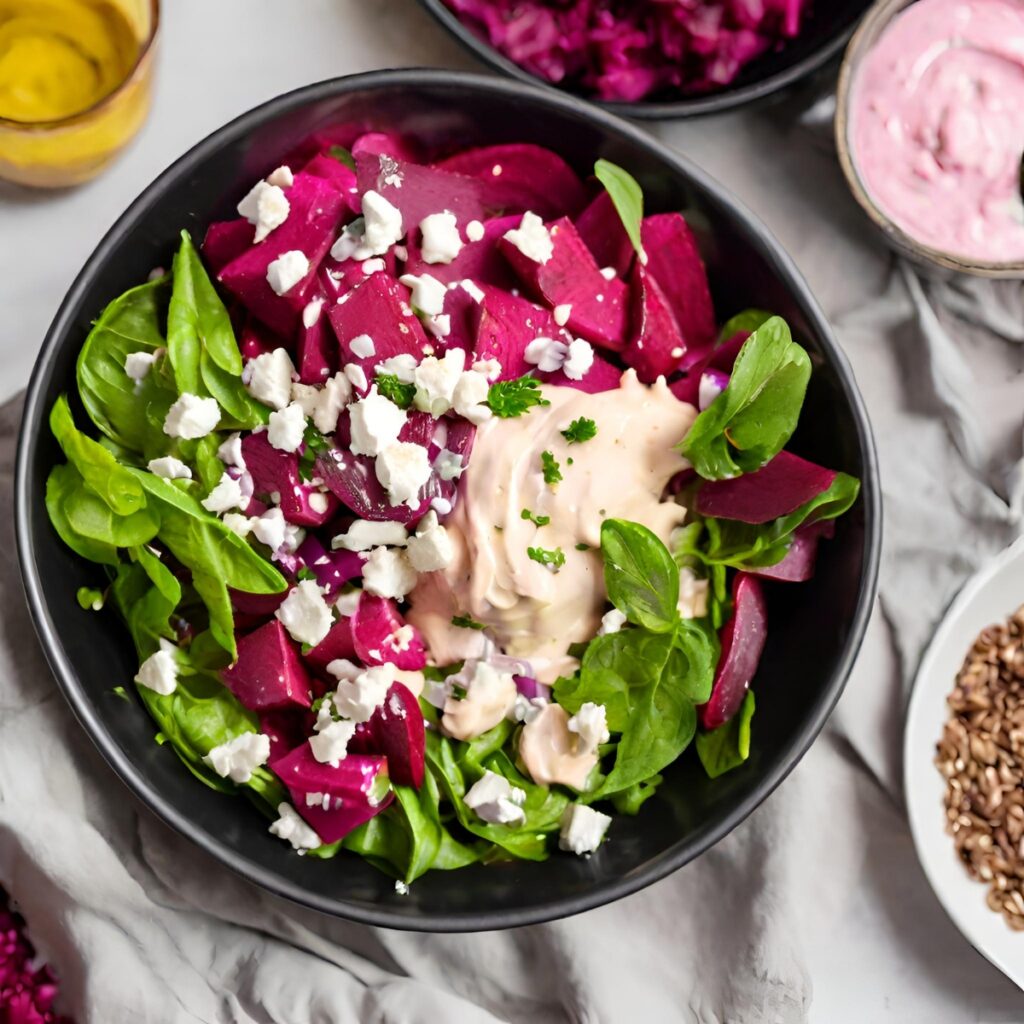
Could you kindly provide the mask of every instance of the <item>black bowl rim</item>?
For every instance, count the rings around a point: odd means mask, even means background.
[[[765,98],[809,76],[824,66],[843,49],[873,0],[865,0],[864,9],[846,28],[836,33],[816,49],[791,65],[741,87],[669,101],[645,102],[602,101],[588,99],[584,101],[620,116],[643,120],[675,120],[727,112]],[[440,0],[419,0],[420,4],[467,50],[492,69],[526,84],[536,85],[567,95],[574,95],[524,69],[478,36],[467,26]]]
[[[137,797],[164,822],[243,877],[274,894],[314,910],[369,925],[416,931],[453,932],[517,927],[562,918],[612,902],[654,883],[709,849],[742,822],[788,776],[824,726],[844,688],[862,642],[874,602],[881,548],[881,504],[876,450],[867,414],[850,366],[817,303],[795,265],[764,225],[742,204],[704,172],[636,127],[579,99],[541,87],[468,73],[416,68],[378,71],[330,79],[293,90],[252,108],[208,135],[165,169],[124,211],[99,243],[72,284],[48,330],[29,381],[20,432],[15,473],[15,525],[18,556],[30,612],[48,662],[71,709],[111,768]],[[629,875],[577,896],[551,900],[522,909],[413,918],[382,907],[364,908],[302,888],[224,847],[216,836],[194,828],[187,817],[172,807],[117,746],[57,642],[58,630],[44,601],[30,526],[33,510],[29,473],[47,416],[42,395],[57,354],[74,321],[74,313],[90,285],[95,269],[129,236],[135,224],[161,196],[167,183],[198,167],[226,136],[243,135],[265,119],[302,104],[365,88],[413,88],[426,82],[460,90],[474,90],[505,98],[526,97],[548,107],[589,119],[604,131],[646,149],[678,175],[700,185],[742,222],[782,280],[786,281],[820,339],[851,409],[864,466],[861,495],[865,516],[865,537],[860,588],[847,645],[812,718],[781,754],[778,766],[716,826],[699,829]]]

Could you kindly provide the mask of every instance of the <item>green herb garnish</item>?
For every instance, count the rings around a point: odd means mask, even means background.
[[[412,405],[416,391],[415,384],[402,382],[395,374],[388,374],[378,373],[375,378],[378,393],[403,409],[407,409]]]
[[[302,566],[296,574],[299,581],[310,580],[316,580],[316,575],[314,571],[307,566]]]
[[[542,527],[550,523],[550,516],[533,514],[528,508],[523,508],[521,514],[521,520],[532,521],[537,527]]]
[[[96,589],[86,587],[82,587],[78,589],[76,596],[78,603],[83,610],[91,610],[98,611],[103,608],[105,601],[105,596],[103,592]]]
[[[460,628],[464,628],[476,630],[482,630],[486,628],[486,625],[466,615],[457,615],[452,617],[451,621],[452,625]]]
[[[590,550],[590,546],[588,544],[580,542],[575,545],[575,549],[578,551],[586,551]]]
[[[550,485],[557,483],[563,479],[559,464],[550,451],[543,451],[541,457],[543,477],[546,483]]]
[[[560,431],[562,435],[570,444],[575,443],[582,443],[592,439],[596,436],[597,428],[595,421],[588,418],[581,417],[574,420],[567,429]]]
[[[528,557],[532,560],[547,567],[551,567],[553,571],[557,572],[565,563],[565,555],[561,548],[547,549],[536,547],[531,547],[527,549]]]
[[[344,147],[338,145],[334,145],[328,148],[328,155],[350,169],[355,170],[355,161],[350,151]]]
[[[456,700],[464,700],[468,694],[468,689],[460,684],[453,684],[451,688],[451,696]]]
[[[551,405],[549,401],[543,397],[539,390],[539,382],[533,377],[527,375],[511,381],[499,381],[492,385],[489,390],[487,403],[494,415],[503,418],[514,418],[528,412],[531,407]]]

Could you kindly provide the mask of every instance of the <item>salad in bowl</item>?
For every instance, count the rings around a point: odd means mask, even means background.
[[[627,169],[600,159],[584,181],[553,151],[528,143],[431,152],[417,138],[341,127],[316,133],[237,201],[237,217],[209,224],[201,240],[183,232],[173,263],[107,305],[78,354],[76,389],[53,404],[49,425],[66,459],[47,479],[46,509],[61,540],[105,574],[78,595],[83,614],[115,606],[138,650],[132,689],[154,719],[156,742],[170,746],[200,783],[251,798],[271,833],[306,858],[358,854],[407,885],[426,872],[501,860],[600,855],[620,815],[637,815],[679,757],[696,758],[713,779],[742,764],[750,750],[756,672],[769,627],[764,591],[810,579],[818,547],[857,498],[858,480],[787,451],[813,367],[784,321],[767,310],[740,310],[719,326],[695,238],[681,213],[645,214],[642,191]]]

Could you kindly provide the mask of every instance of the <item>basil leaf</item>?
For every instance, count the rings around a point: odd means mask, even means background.
[[[761,468],[785,446],[796,427],[811,371],[810,361],[805,351],[792,340],[787,324],[780,317],[772,317],[759,327],[745,342],[736,360],[728,385],[706,410],[699,414],[678,448],[703,479],[725,479]]]
[[[608,519],[601,524],[601,549],[604,562],[604,577],[609,600],[632,622],[655,632],[665,632],[672,629],[677,617],[677,606],[679,595],[679,570],[667,549],[654,533],[640,524],[621,520]]]
[[[179,581],[158,556],[147,547],[143,545],[132,548],[129,552],[133,560],[138,562],[152,583],[173,609],[181,603],[182,597],[182,589]]]
[[[270,410],[250,396],[241,381],[241,377],[219,367],[205,348],[199,356],[200,374],[205,389],[216,400],[226,415],[218,426],[218,430],[251,430],[268,422]]]
[[[740,765],[748,759],[750,750],[751,723],[755,710],[755,700],[753,691],[748,690],[738,713],[731,719],[714,730],[698,734],[696,741],[697,752],[708,776],[714,779]]]
[[[64,493],[63,512],[70,527],[77,535],[117,548],[133,546],[146,543],[154,538],[160,526],[160,520],[153,510],[144,509],[127,516],[118,515],[86,485],[79,475],[75,486]],[[77,474],[73,466],[67,466],[71,474]],[[69,481],[75,478],[69,474]]]
[[[718,336],[719,343],[725,342],[738,333],[743,332],[751,334],[757,330],[775,314],[755,308],[750,308],[733,315],[722,327]]]
[[[98,540],[81,534],[70,522],[67,511],[75,495],[83,485],[80,475],[69,465],[59,465],[52,469],[47,480],[45,502],[48,515],[59,537],[75,553],[92,562],[114,566],[120,562],[116,546],[107,541]]]
[[[641,238],[641,227],[643,216],[643,194],[640,185],[626,170],[607,160],[599,159],[594,165],[594,174],[606,189],[621,220],[624,228],[636,252],[644,259],[644,253]]]
[[[154,457],[165,452],[170,440],[163,434],[162,424],[171,405],[177,396],[166,360],[158,358],[140,385],[125,373],[126,356],[137,352],[154,353],[165,344],[159,322],[168,293],[167,277],[130,290],[108,304],[88,335],[78,357],[76,373],[79,396],[90,419],[106,437],[128,450]]]
[[[663,776],[656,774],[613,795],[611,799],[616,811],[621,814],[636,815],[646,801],[656,793],[657,788],[663,780]]]

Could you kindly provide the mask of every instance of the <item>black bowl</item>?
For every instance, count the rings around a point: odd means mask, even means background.
[[[319,83],[272,100],[218,130],[176,162],[133,202],[100,244],[69,291],[45,339],[29,386],[19,447],[16,484],[17,539],[29,604],[51,667],[76,714],[116,773],[157,815],[242,875],[280,895],[322,911],[377,925],[429,930],[488,929],[544,921],[594,907],[648,885],[705,851],[744,819],[785,777],[821,729],[845,683],[861,641],[874,597],[880,541],[879,488],[870,427],[849,366],[814,300],[790,260],[761,225],[706,175],[635,128],[568,96],[501,80],[435,71],[409,70],[376,73]],[[637,818],[617,818],[608,843],[593,857],[556,856],[544,864],[519,862],[428,874],[401,897],[386,877],[352,855],[331,863],[300,857],[267,832],[267,822],[244,800],[218,794],[197,783],[170,749],[153,743],[154,726],[139,703],[117,699],[111,688],[132,678],[138,663],[126,631],[113,612],[83,613],[75,600],[78,586],[96,584],[99,573],[65,547],[50,526],[44,508],[44,480],[61,453],[47,430],[47,412],[59,392],[73,390],[75,358],[94,318],[111,299],[143,279],[151,267],[168,264],[180,228],[199,234],[210,220],[227,216],[240,196],[302,138],[338,121],[410,132],[449,142],[533,141],[559,151],[584,175],[601,155],[628,167],[643,184],[650,211],[684,209],[700,238],[720,317],[752,304],[782,313],[811,353],[816,367],[796,447],[804,454],[863,479],[862,497],[823,552],[817,576],[809,585],[769,587],[770,634],[756,686],[760,697],[750,761],[716,782],[707,781],[692,754],[668,771],[665,783]]]
[[[640,119],[678,119],[724,112],[766,97],[805,78],[826,65],[846,44],[860,18],[874,0],[817,0],[801,34],[777,50],[766,53],[746,65],[732,83],[710,91],[691,95],[676,93],[636,102],[590,101],[618,115]],[[485,39],[464,23],[440,0],[420,0],[421,5],[430,13],[467,49],[491,68],[524,82],[560,89],[526,70],[499,52]]]

